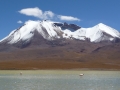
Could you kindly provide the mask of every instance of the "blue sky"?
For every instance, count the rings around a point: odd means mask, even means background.
[[[103,23],[116,29],[120,31],[120,0],[0,0],[0,39],[4,38],[6,36],[13,30],[24,24],[25,21],[30,20],[35,20],[50,19],[54,21],[66,22],[70,23],[74,23],[82,27],[91,27],[99,23]],[[19,20],[19,24],[18,22]]]

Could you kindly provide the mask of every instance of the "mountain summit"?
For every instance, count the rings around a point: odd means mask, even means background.
[[[69,39],[73,40],[75,39],[79,40],[83,40],[83,41],[87,39],[88,40],[91,42],[95,42],[108,41],[112,41],[116,39],[116,38],[120,38],[120,33],[116,30],[108,26],[101,23],[90,28],[82,28],[74,24],[69,24],[65,23],[55,22],[47,20],[39,21],[34,21],[28,20],[30,21],[27,21],[24,25],[19,28],[12,31],[8,36],[1,40],[0,39],[0,43],[4,42],[8,44],[12,44],[19,43],[19,42],[26,43],[30,42],[33,38],[34,36],[35,38],[36,33],[44,39],[50,41],[60,39]]]

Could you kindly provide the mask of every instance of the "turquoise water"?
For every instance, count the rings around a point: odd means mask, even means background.
[[[61,70],[46,70],[28,71],[23,71],[17,70],[19,71],[0,71],[0,90],[120,90],[120,71],[85,71]],[[84,73],[84,76],[79,76],[80,73]],[[22,72],[22,75],[20,75],[20,72]]]

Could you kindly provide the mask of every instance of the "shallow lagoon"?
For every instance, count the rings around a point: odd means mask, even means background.
[[[0,73],[0,90],[120,90],[120,71],[92,71],[74,70],[23,70],[25,71],[18,70],[14,71],[10,70],[1,70]],[[80,73],[84,73],[84,76],[79,76]],[[22,72],[22,75],[20,75],[20,72]]]

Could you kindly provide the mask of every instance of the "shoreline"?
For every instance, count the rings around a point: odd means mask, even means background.
[[[120,71],[120,69],[105,69],[101,68],[103,69],[97,68],[92,68],[94,69],[88,68],[82,68],[78,69],[72,68],[74,69],[0,69],[0,71],[21,71],[19,70],[26,71],[44,71],[42,70],[47,71]]]
[[[112,70],[113,71],[109,70],[62,70],[58,69],[60,70],[0,70],[0,75],[4,76],[5,75],[10,75],[15,76],[13,75],[21,76],[21,72],[23,76],[24,74],[25,76],[28,75],[67,75],[65,74],[70,75],[71,75],[71,74],[79,76],[81,74],[87,75],[90,74],[98,74],[96,75],[105,74],[106,73],[111,75],[112,73],[113,75],[116,74],[120,73],[120,71],[116,71]]]

